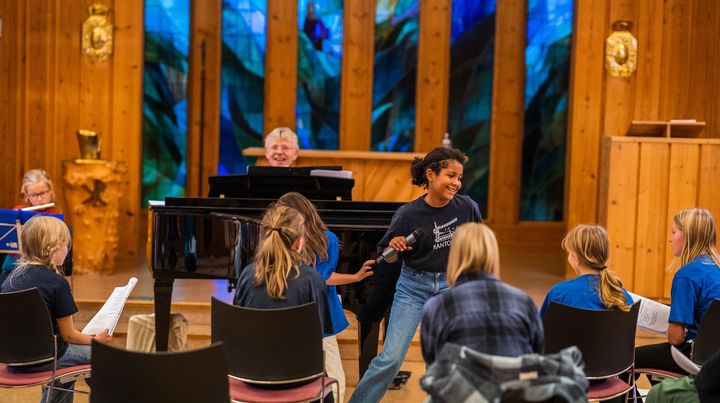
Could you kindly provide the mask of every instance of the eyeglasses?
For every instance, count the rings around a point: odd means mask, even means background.
[[[286,145],[279,145],[275,144],[269,147],[271,151],[281,151],[286,152],[295,149],[292,147],[290,147]]]
[[[43,197],[50,193],[50,190],[45,190],[45,191],[34,193],[32,193],[28,194],[28,197],[32,199],[38,199]]]

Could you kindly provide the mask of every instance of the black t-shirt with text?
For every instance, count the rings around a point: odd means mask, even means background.
[[[378,245],[378,250],[382,251],[387,247],[390,240],[397,236],[407,236],[420,227],[424,230],[424,235],[411,249],[400,254],[405,266],[421,271],[436,272],[445,272],[449,253],[450,244],[457,227],[468,222],[483,222],[477,203],[467,196],[463,195],[455,195],[448,204],[442,207],[433,207],[426,203],[423,196],[402,206],[397,210],[385,235]]]

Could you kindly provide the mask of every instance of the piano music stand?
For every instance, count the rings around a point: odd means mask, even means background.
[[[343,178],[320,176],[312,176],[308,174],[273,174],[257,173],[258,174],[210,176],[209,180],[210,188],[209,197],[239,198],[248,199],[277,199],[285,193],[293,191],[297,192],[312,200],[352,200],[352,191],[355,181],[351,178]]]

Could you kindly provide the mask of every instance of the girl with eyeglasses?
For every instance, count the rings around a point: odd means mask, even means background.
[[[43,169],[31,169],[24,174],[20,193],[23,200],[22,204],[17,205],[12,209],[16,210],[25,209],[29,207],[41,206],[55,202],[55,195],[52,181],[49,175]],[[2,260],[2,272],[0,275],[0,285],[18,263],[20,255],[11,255],[0,255],[0,260]],[[55,205],[33,211],[37,213],[50,214],[61,214]],[[63,270],[66,276],[72,275],[72,254],[70,254],[67,262],[63,263]]]

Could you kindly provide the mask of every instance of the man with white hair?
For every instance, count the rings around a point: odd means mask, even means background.
[[[299,147],[297,135],[289,127],[279,127],[272,130],[265,138],[265,155],[271,166],[288,167],[292,165],[298,156]]]

